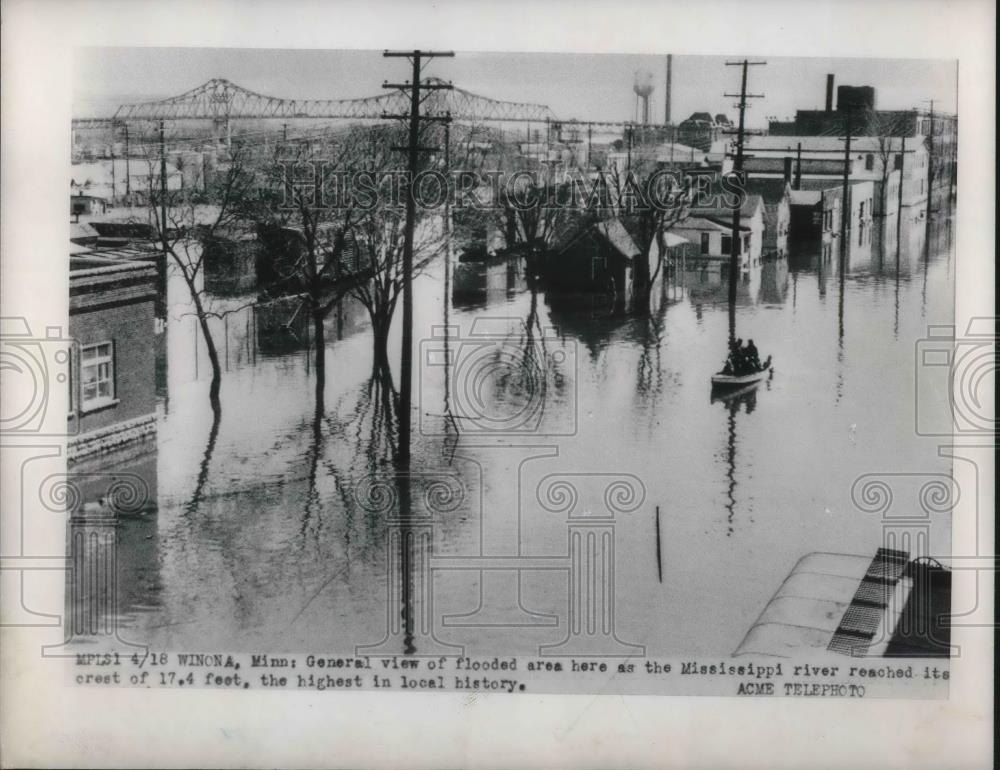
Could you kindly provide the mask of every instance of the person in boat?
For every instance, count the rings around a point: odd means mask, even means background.
[[[730,346],[730,351],[721,374],[732,376],[742,376],[758,372],[769,367],[770,363],[770,357],[763,365],[759,358],[759,353],[752,339],[744,346],[741,339],[736,339]]]
[[[742,353],[742,339],[739,338],[730,342],[730,349],[722,373],[723,374],[731,376],[739,373],[741,367]]]

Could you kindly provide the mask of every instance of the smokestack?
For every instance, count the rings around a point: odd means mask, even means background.
[[[666,64],[665,108],[665,124],[671,124],[671,106],[672,84],[672,55],[668,53]]]
[[[828,113],[833,111],[834,78],[834,74],[827,74],[826,85],[826,90],[825,111]]]

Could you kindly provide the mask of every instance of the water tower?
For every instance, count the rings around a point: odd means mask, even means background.
[[[649,108],[650,96],[654,89],[654,81],[653,74],[647,71],[636,71],[634,79],[633,90],[636,96],[635,117],[636,121],[644,125],[648,125],[650,121],[650,113]]]

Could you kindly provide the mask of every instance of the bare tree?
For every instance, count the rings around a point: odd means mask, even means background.
[[[152,238],[160,247],[165,262],[160,268],[165,271],[167,262],[172,265],[187,287],[206,347],[212,371],[209,397],[214,410],[220,410],[221,368],[218,352],[208,320],[225,314],[213,309],[204,288],[206,243],[222,234],[239,239],[249,226],[240,214],[246,200],[255,196],[258,182],[247,153],[243,151],[233,152],[225,169],[201,190],[171,189],[169,176],[165,178],[162,172],[167,167],[156,146],[151,144],[147,160],[150,171],[145,217],[135,214],[134,221],[150,224]]]
[[[572,182],[560,179],[557,165],[524,156],[516,143],[507,142],[494,138],[492,151],[479,162],[482,169],[487,163],[494,166],[491,177],[480,193],[478,210],[465,212],[465,221],[478,228],[500,233],[506,249],[543,250],[552,245],[569,212],[575,208],[573,197],[578,191]]]
[[[675,174],[665,173],[652,163],[640,163],[622,173],[616,166],[608,173],[608,186],[610,193],[610,206],[604,209],[605,215],[618,217],[634,240],[640,252],[633,274],[633,309],[637,312],[647,312],[652,287],[663,266],[667,252],[666,233],[688,214],[690,201],[689,190]],[[649,269],[654,244],[656,248],[654,269]]]
[[[878,176],[879,188],[878,199],[879,207],[875,216],[882,221],[879,230],[879,244],[880,254],[884,249],[885,231],[889,205],[888,183],[893,172],[903,167],[895,162],[901,148],[901,124],[896,118],[877,111],[869,111],[867,118],[867,133],[875,139],[875,170]],[[902,185],[902,177],[898,182]]]
[[[270,257],[272,271],[266,293],[277,295],[299,294],[307,306],[312,323],[317,379],[325,379],[325,320],[344,295],[349,281],[356,280],[359,267],[354,257],[352,230],[360,215],[353,198],[344,195],[344,183],[363,168],[368,144],[366,134],[357,128],[342,133],[279,147],[266,168],[269,184],[247,213],[259,223]]]
[[[367,311],[372,325],[374,338],[374,359],[377,364],[388,365],[388,340],[395,309],[403,288],[404,279],[403,258],[405,213],[390,207],[380,208],[363,213],[352,230],[365,270],[365,277],[350,288],[349,293],[360,301]],[[415,277],[423,272],[445,247],[441,217],[418,216],[415,227],[413,251],[414,255],[413,270]]]

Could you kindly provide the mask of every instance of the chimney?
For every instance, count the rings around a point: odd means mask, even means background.
[[[783,158],[784,162],[783,175],[785,183],[791,184],[792,178],[792,160],[791,156],[787,156]]]
[[[827,74],[826,85],[826,91],[825,110],[828,114],[833,111],[834,74]]]

